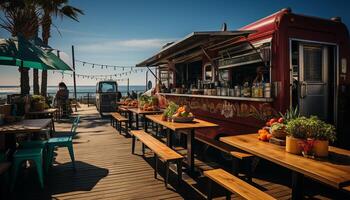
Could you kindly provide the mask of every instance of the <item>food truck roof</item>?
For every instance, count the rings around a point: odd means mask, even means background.
[[[228,45],[239,44],[239,42],[244,41],[254,43],[264,40],[271,40],[275,32],[278,31],[281,24],[285,25],[290,24],[294,27],[310,27],[314,30],[322,31],[327,30],[339,33],[348,33],[345,25],[335,18],[333,19],[325,19],[297,14],[292,13],[290,8],[286,8],[261,19],[251,23],[235,31],[218,31],[198,32],[194,32],[182,39],[173,43],[171,43],[166,46],[158,53],[136,65],[137,67],[152,66],[157,66],[170,63],[168,61],[184,61],[185,54],[189,55],[185,59],[201,56],[201,48],[205,48],[209,46],[216,46],[214,49],[218,50]],[[282,20],[285,16],[289,16],[288,20]],[[346,31],[338,31],[339,28]],[[234,43],[228,43],[232,41]],[[343,38],[338,36],[337,36],[339,38]]]
[[[204,45],[210,44],[214,44],[218,42],[222,42],[229,39],[245,37],[256,31],[248,30],[238,30],[236,31],[212,31],[198,32],[194,32],[188,35],[184,38],[164,47],[160,52],[136,65],[138,67],[150,66],[154,65],[158,65],[167,63],[167,59],[171,58],[179,54],[190,51],[199,47],[199,48]]]

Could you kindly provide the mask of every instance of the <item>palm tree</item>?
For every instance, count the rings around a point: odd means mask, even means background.
[[[35,5],[34,1],[26,0],[0,0],[0,10],[2,10],[4,14],[3,18],[0,19],[1,21],[0,27],[10,32],[12,36],[22,35],[24,38],[29,39],[33,38],[38,32],[39,24],[39,13]],[[20,79],[21,94],[24,95],[29,94],[30,90],[29,77],[29,69],[24,67],[18,67],[21,74]]]
[[[52,21],[52,17],[61,17],[59,18],[67,17],[72,19],[76,21],[78,21],[78,15],[80,14],[84,14],[82,10],[79,9],[72,6],[68,5],[68,0],[39,0],[38,2],[41,7],[43,11],[42,22],[41,20],[42,32],[42,38],[45,45],[48,45],[50,36]],[[47,71],[43,69],[42,74],[41,91],[41,95],[46,96],[47,94]]]

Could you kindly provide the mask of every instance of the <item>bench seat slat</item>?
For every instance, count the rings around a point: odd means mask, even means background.
[[[229,154],[241,160],[254,157],[253,155],[239,150],[223,142],[208,138],[205,137],[200,135],[196,135],[195,138],[197,140],[212,147],[217,149],[221,151]]]
[[[266,193],[258,189],[246,182],[222,169],[215,169],[213,170],[209,170],[204,172],[204,175],[209,178],[213,181],[230,191],[230,192],[235,193],[241,196],[246,199],[251,200],[272,200],[276,199]]]
[[[132,136],[133,135],[137,138],[145,145],[149,148],[161,158],[161,159],[166,160],[174,160],[181,159],[184,157],[183,156],[179,154],[172,149],[166,145],[142,130],[135,130],[131,131]]]
[[[118,113],[114,112],[115,113],[111,113],[111,116],[115,119],[119,121],[128,121],[128,119],[127,119]]]

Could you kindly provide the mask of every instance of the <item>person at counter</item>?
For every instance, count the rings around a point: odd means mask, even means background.
[[[259,66],[258,68],[257,66],[256,72],[257,74],[254,80],[253,79],[253,84],[257,84],[264,83],[265,81],[264,77],[264,73],[265,71],[263,66]]]

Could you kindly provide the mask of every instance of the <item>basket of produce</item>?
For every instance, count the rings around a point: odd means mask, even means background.
[[[283,123],[283,119],[281,117],[279,120],[271,123],[271,126],[270,131],[273,137],[281,139],[285,139],[287,135],[286,129],[286,125]]]
[[[150,96],[143,95],[139,98],[139,106],[140,110],[149,111],[155,111],[159,110],[159,106],[158,99],[159,98]]]
[[[192,122],[194,120],[194,116],[189,110],[188,106],[184,105],[186,106],[183,106],[179,107],[175,113],[176,114],[173,114],[172,118],[173,122],[183,122],[181,123],[188,122]]]

